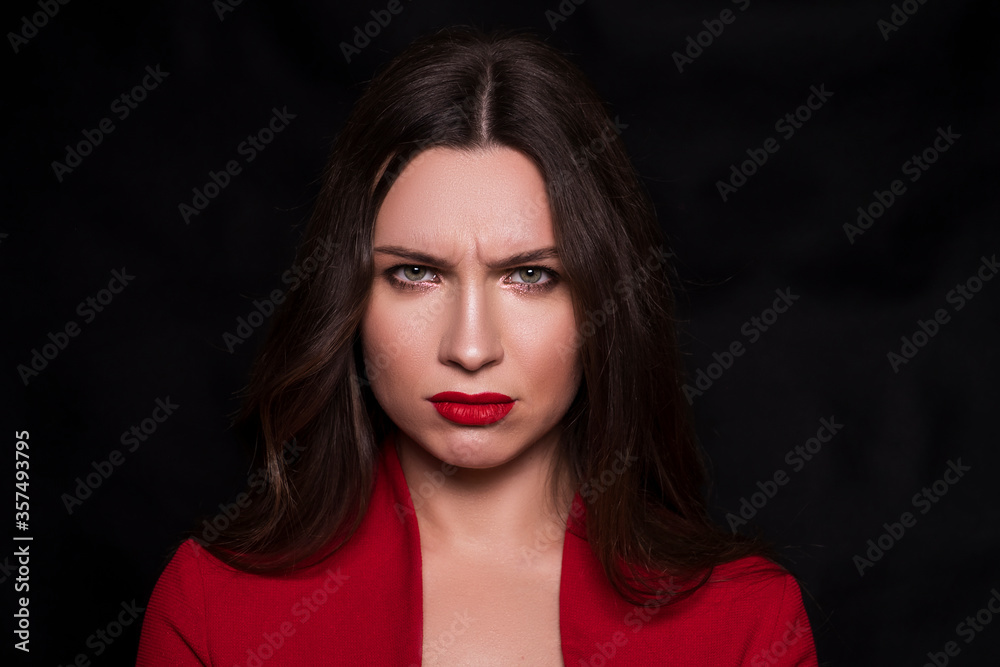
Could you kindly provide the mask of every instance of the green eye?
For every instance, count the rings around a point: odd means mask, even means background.
[[[410,266],[406,266],[402,267],[403,276],[408,280],[415,281],[423,280],[427,273],[427,269],[424,267],[414,265]]]
[[[430,268],[420,265],[414,265],[396,265],[386,271],[385,275],[390,284],[401,289],[425,289],[432,283],[440,282],[438,276]]]
[[[522,278],[521,282],[529,284],[533,284],[538,282],[542,276],[543,270],[536,267],[525,267],[517,270],[514,274]]]

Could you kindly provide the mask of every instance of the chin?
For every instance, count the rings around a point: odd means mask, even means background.
[[[472,438],[460,436],[458,437],[446,437],[441,440],[439,445],[432,448],[425,448],[427,452],[444,463],[458,467],[473,469],[486,469],[500,466],[515,458],[521,451],[511,449],[509,445],[501,446],[491,437],[480,437]]]
[[[507,428],[474,427],[461,429],[461,432],[439,433],[431,436],[426,447],[422,445],[420,439],[413,440],[432,456],[447,464],[462,468],[473,469],[488,469],[502,466],[538,450],[551,434],[551,431],[525,436]]]

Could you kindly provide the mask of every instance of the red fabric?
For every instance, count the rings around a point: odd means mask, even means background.
[[[411,498],[391,439],[382,449],[372,503],[358,531],[342,549],[320,565],[294,576],[272,577],[245,574],[226,566],[190,539],[180,547],[160,577],[145,612],[137,665],[206,665],[257,667],[265,665],[420,665],[422,644],[422,588],[419,534]],[[606,664],[639,665],[719,665],[726,666],[817,665],[811,631],[796,581],[790,575],[764,576],[750,572],[765,561],[753,557],[715,568],[711,581],[688,599],[661,609],[630,606],[614,592],[586,541],[581,522],[570,519],[564,542],[560,594],[560,632],[565,666],[600,666]],[[578,493],[574,500],[576,517],[585,507]]]

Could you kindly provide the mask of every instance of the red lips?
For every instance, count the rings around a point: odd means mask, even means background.
[[[471,395],[460,392],[447,391],[436,394],[429,399],[442,417],[461,425],[485,425],[497,422],[505,417],[514,406],[514,399],[501,393],[487,392]]]

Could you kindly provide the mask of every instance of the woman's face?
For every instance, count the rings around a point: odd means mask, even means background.
[[[564,352],[574,339],[576,324],[569,286],[561,278],[564,269],[555,253],[555,240],[544,180],[532,161],[509,147],[472,152],[436,147],[424,151],[406,167],[385,198],[375,223],[373,244],[374,278],[369,304],[362,322],[362,343],[372,389],[381,406],[403,433],[440,461],[469,469],[499,466],[531,450],[558,442],[558,425],[577,394],[582,375],[578,354]],[[474,396],[485,392],[503,396]]]

